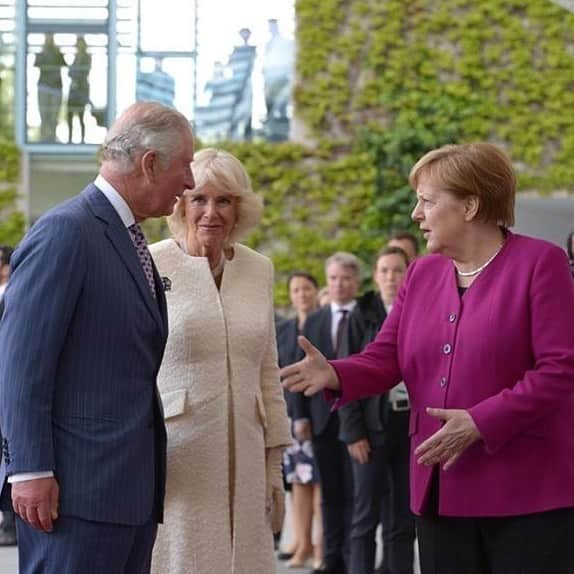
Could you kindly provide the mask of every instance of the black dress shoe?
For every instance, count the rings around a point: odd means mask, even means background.
[[[344,565],[340,564],[337,564],[332,566],[328,565],[316,571],[317,572],[321,574],[346,574],[346,569]],[[313,571],[313,574],[315,574],[315,571]]]
[[[285,561],[289,560],[293,557],[294,553],[295,552],[283,552],[279,551],[277,555],[277,559],[281,561]]]

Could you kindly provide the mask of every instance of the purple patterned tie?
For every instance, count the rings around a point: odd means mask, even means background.
[[[135,223],[128,227],[132,241],[135,247],[153,297],[156,298],[155,285],[151,256],[148,248],[146,239],[142,230],[138,223]]]

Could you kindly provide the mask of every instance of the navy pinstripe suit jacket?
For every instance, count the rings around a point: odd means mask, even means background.
[[[52,469],[60,486],[60,513],[89,520],[137,525],[153,518],[161,522],[165,480],[165,430],[156,382],[168,332],[165,298],[156,269],[157,299],[153,298],[129,234],[112,205],[94,185],[89,185],[80,195],[50,211],[34,225],[13,257],[13,272],[5,300],[5,312],[0,325],[0,425],[4,443],[0,485],[11,474]]]

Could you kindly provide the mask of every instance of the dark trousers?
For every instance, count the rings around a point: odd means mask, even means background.
[[[570,508],[514,517],[478,518],[462,518],[440,517],[435,514],[422,516],[417,519],[417,526],[422,574],[574,574],[574,508]]]
[[[312,444],[320,479],[322,500],[321,504],[324,535],[324,561],[328,569],[337,574],[345,572],[345,565],[348,561],[349,543],[348,545],[352,507],[352,475],[349,458],[346,447],[338,438],[338,418],[336,414],[332,414],[325,430],[320,436],[313,437]]]
[[[384,440],[372,441],[372,449],[369,463],[361,464],[352,460],[354,495],[352,524],[350,546],[350,573],[355,574],[373,574],[374,569],[376,546],[375,534],[379,522],[383,527],[383,564],[380,570],[380,574],[413,574],[415,522],[409,508],[409,463],[408,412],[390,412],[385,425]]]
[[[142,526],[128,526],[93,522],[62,516],[56,520],[54,531],[48,534],[31,528],[18,517],[16,519],[19,555],[19,574],[148,574],[151,566],[151,555],[157,531],[157,524],[151,522]]]

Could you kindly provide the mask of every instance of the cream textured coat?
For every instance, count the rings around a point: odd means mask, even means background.
[[[216,288],[206,258],[187,256],[172,239],[152,245],[150,249],[160,274],[171,281],[171,289],[166,292],[170,327],[169,337],[158,382],[164,407],[168,435],[166,504],[164,524],[160,526],[153,556],[152,573],[157,574],[271,574],[275,572],[272,536],[265,512],[265,448],[287,446],[291,440],[286,410],[278,376],[272,294],[273,270],[270,260],[244,246],[236,244],[234,259],[226,262],[220,290]]]

